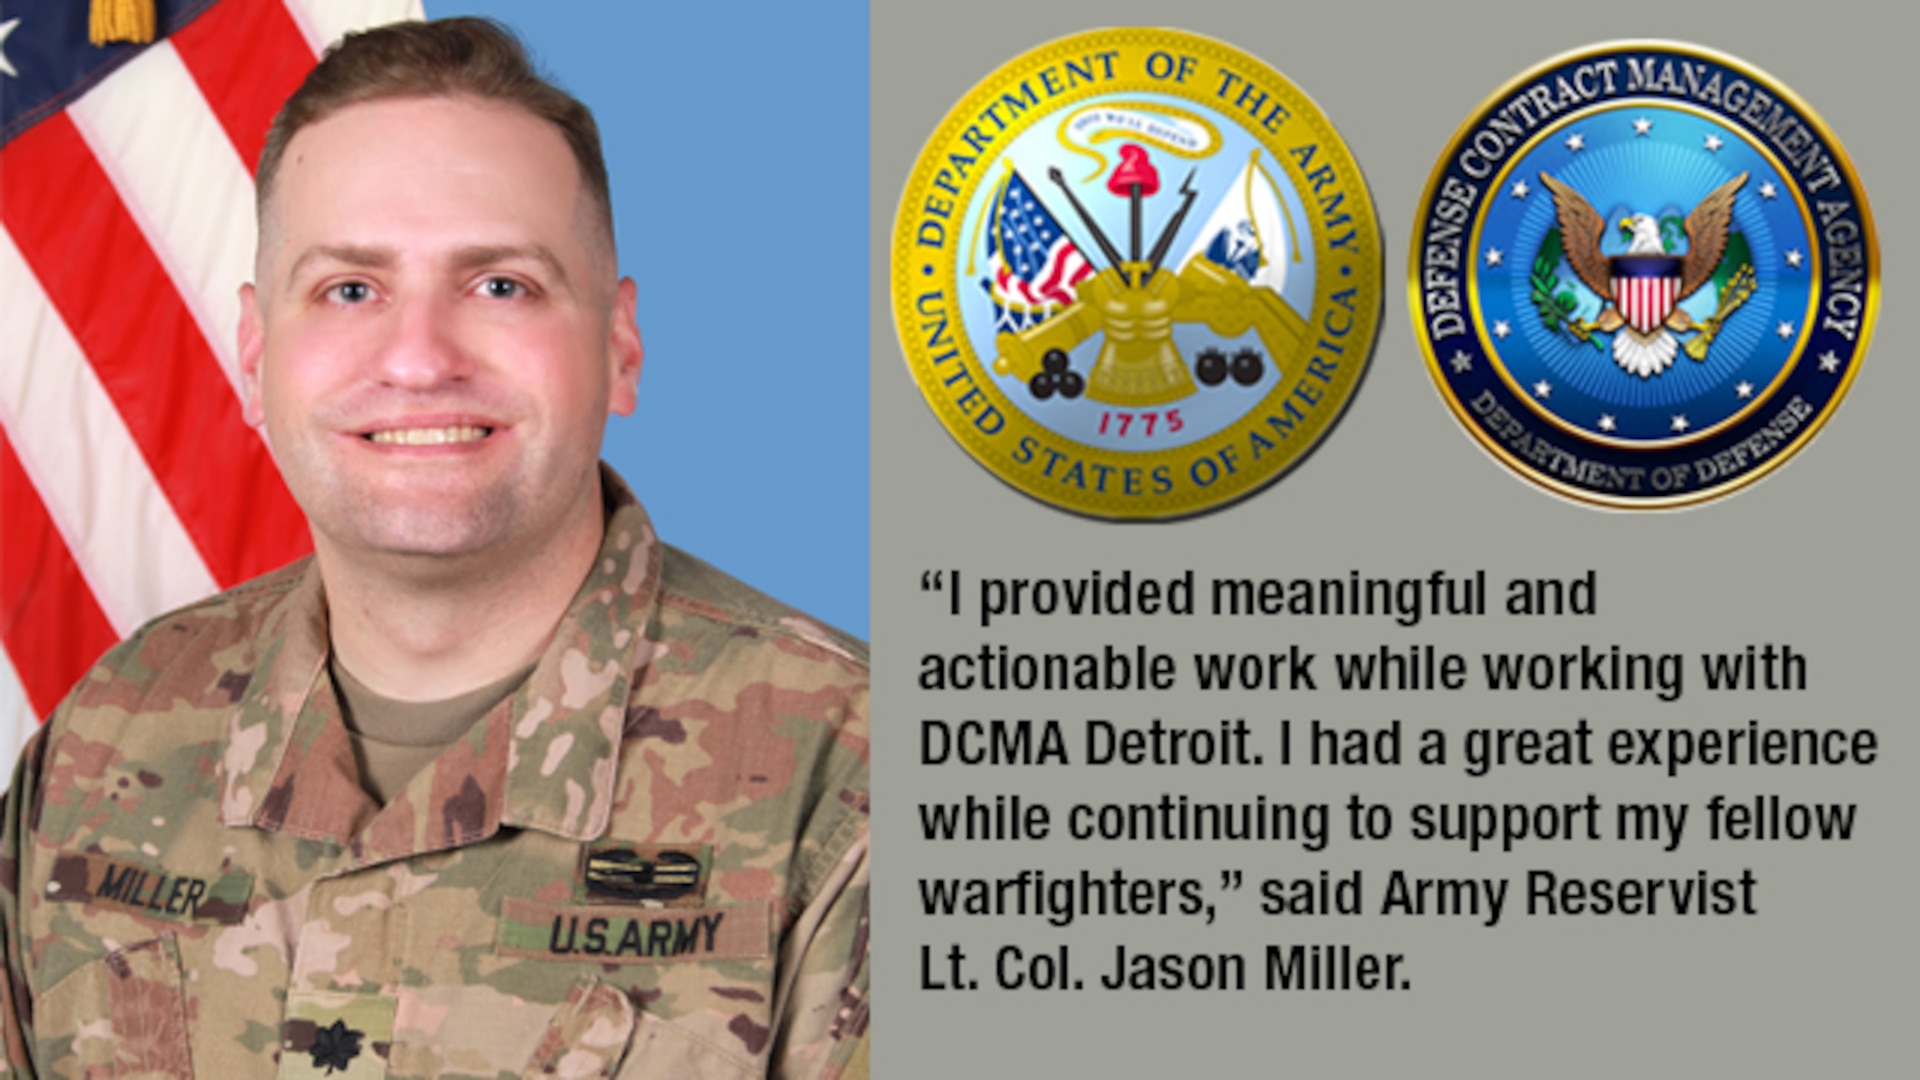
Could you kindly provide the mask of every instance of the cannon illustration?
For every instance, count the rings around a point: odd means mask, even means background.
[[[1001,333],[996,339],[995,372],[1028,381],[1042,371],[1042,359],[1050,350],[1070,351],[1099,331],[1105,335],[1101,351],[1087,378],[1087,398],[1122,407],[1151,407],[1176,401],[1195,392],[1193,376],[1171,337],[1176,323],[1198,323],[1227,340],[1255,330],[1277,367],[1299,352],[1308,337],[1305,321],[1272,290],[1250,285],[1235,273],[1202,257],[1190,261],[1178,274],[1152,270],[1150,263],[1125,263],[1105,269],[1081,282],[1075,302],[1044,322],[1017,333]]]

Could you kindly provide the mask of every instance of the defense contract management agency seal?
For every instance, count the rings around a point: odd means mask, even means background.
[[[1457,417],[1483,446],[1525,478],[1576,499],[1619,507],[1668,507],[1723,495],[1763,476],[1801,448],[1830,417],[1855,376],[1878,306],[1878,254],[1864,191],[1836,138],[1804,102],[1767,75],[1724,54],[1675,43],[1631,42],[1594,46],[1548,61],[1503,87],[1461,127],[1432,175],[1421,205],[1410,261],[1410,296],[1415,325],[1433,377]]]
[[[1381,310],[1382,262],[1377,222],[1363,178],[1344,144],[1312,101],[1271,67],[1216,40],[1171,30],[1118,29],[1082,33],[1032,50],[991,75],[953,109],[922,152],[904,194],[893,236],[891,278],[896,325],[916,383],[945,427],[978,461],[1015,488],[1058,507],[1105,519],[1167,519],[1214,509],[1272,482],[1327,433],[1354,392],[1373,349]]]

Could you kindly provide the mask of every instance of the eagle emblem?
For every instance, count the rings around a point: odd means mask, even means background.
[[[1553,57],[1500,88],[1470,115],[1436,165],[1420,204],[1408,278],[1421,348],[1445,402],[1478,443],[1526,480],[1579,501],[1635,509],[1690,505],[1734,491],[1767,475],[1807,443],[1836,407],[1855,375],[1878,304],[1879,254],[1863,192],[1835,136],[1791,91],[1731,57],[1670,42],[1615,42]],[[1772,112],[1756,121],[1762,92]],[[1724,89],[1738,84],[1754,88],[1748,97]],[[1594,73],[1623,72],[1611,83]]]
[[[1698,332],[1684,347],[1690,358],[1702,362],[1722,322],[1751,295],[1756,281],[1742,242],[1713,316],[1697,323],[1680,305],[1714,278],[1729,250],[1729,235],[1735,196],[1749,178],[1745,171],[1727,181],[1701,200],[1684,218],[1684,252],[1670,251],[1663,222],[1646,213],[1632,213],[1617,223],[1628,244],[1626,252],[1609,256],[1601,250],[1608,222],[1579,192],[1544,171],[1539,177],[1552,194],[1565,256],[1577,277],[1603,301],[1599,316],[1590,322],[1565,317],[1566,330],[1585,341],[1595,332],[1613,333],[1611,354],[1619,368],[1645,379],[1668,370],[1682,346],[1675,334]]]

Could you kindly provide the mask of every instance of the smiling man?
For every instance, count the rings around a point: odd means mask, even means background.
[[[632,411],[643,357],[632,281],[618,278],[605,167],[588,110],[532,72],[518,43],[490,23],[455,20],[384,28],[349,38],[322,62],[277,118],[258,171],[260,247],[239,333],[247,416],[263,430],[313,533],[314,558],[152,623],[100,661],[27,750],[8,798],[0,876],[7,1059],[25,1075],[837,1077],[863,1068],[867,1009],[867,672],[864,648],[660,543],[627,487],[597,460],[607,415]]]

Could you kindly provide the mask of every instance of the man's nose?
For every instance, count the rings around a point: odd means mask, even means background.
[[[429,389],[467,377],[472,369],[472,360],[462,343],[456,318],[457,300],[428,295],[409,297],[396,304],[390,315],[387,334],[378,357],[379,375],[382,382],[405,389]]]

